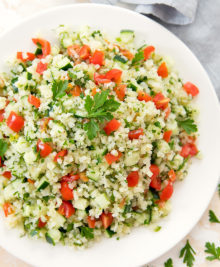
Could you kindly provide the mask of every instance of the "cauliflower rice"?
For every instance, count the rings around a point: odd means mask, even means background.
[[[34,54],[18,52],[16,57],[10,63],[10,72],[0,75],[0,204],[4,212],[6,223],[11,227],[20,227],[23,233],[35,238],[42,238],[54,245],[59,242],[71,246],[86,247],[94,241],[105,235],[109,237],[119,237],[130,232],[133,227],[154,224],[169,213],[169,200],[173,192],[174,181],[185,178],[192,157],[199,154],[195,144],[197,136],[197,127],[195,122],[198,112],[191,102],[198,93],[198,88],[190,82],[184,84],[169,59],[158,54],[153,46],[147,44],[140,47],[135,44],[135,32],[123,29],[115,40],[99,30],[94,31],[87,26],[78,31],[62,25],[56,30],[59,44],[51,46],[49,42],[40,38],[32,39],[37,48]]]

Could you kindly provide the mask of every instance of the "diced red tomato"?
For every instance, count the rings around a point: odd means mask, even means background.
[[[104,128],[104,132],[105,131],[107,135],[109,135],[113,132],[115,131],[120,127],[121,123],[115,119],[112,119],[112,120],[108,122]]]
[[[104,65],[104,53],[102,51],[96,50],[93,55],[92,55],[90,59],[90,63],[94,64],[95,65],[100,65],[100,66]]]
[[[41,103],[40,99],[36,97],[33,95],[29,95],[28,100],[29,103],[33,105],[37,108],[39,108]]]
[[[120,49],[120,51],[124,57],[125,56],[128,60],[132,60],[134,57],[134,56],[129,50],[125,49]]]
[[[49,42],[46,40],[38,38],[33,38],[32,40],[35,45],[36,45],[40,44],[41,46],[42,51],[42,55],[37,56],[43,58],[44,58],[51,53],[51,47],[50,42]]]
[[[74,196],[73,194],[73,190],[70,188],[69,187],[68,182],[62,181],[61,182],[61,187],[60,191],[63,199],[67,201],[69,200],[73,200]]]
[[[10,215],[14,213],[14,210],[12,204],[8,203],[10,202],[5,202],[3,205],[3,210],[6,218],[7,217],[9,216],[7,215]]]
[[[172,196],[173,192],[173,187],[172,183],[168,183],[167,185],[162,191],[160,195],[160,200],[165,201],[167,201]]]
[[[166,110],[165,111],[165,117],[164,117],[165,119],[166,121],[169,116],[171,112],[171,110],[169,106],[168,106]]]
[[[162,77],[162,78],[166,78],[168,75],[168,70],[165,62],[163,62],[163,64],[162,62],[160,66],[159,66],[157,71],[158,75]]]
[[[24,119],[23,117],[18,115],[13,111],[11,111],[9,116],[7,120],[7,126],[12,130],[15,132],[19,132],[24,126]]]
[[[36,182],[34,180],[27,178],[29,179],[27,179],[30,184],[34,184]]]
[[[0,167],[2,167],[2,159],[0,155]]]
[[[57,162],[58,158],[62,158],[66,156],[68,152],[67,150],[60,150],[62,151],[58,152],[54,158],[54,161]]]
[[[126,90],[126,86],[125,84],[121,84],[117,86],[114,88],[114,92],[115,91],[117,96],[120,101],[124,101]]]
[[[139,91],[138,93],[138,97],[137,97],[139,101],[143,101],[147,102],[152,100],[152,97],[150,96],[146,93],[142,91]]]
[[[3,109],[4,110],[0,110],[0,121],[1,123],[4,119],[4,114],[5,110]]]
[[[37,65],[36,72],[40,74],[41,76],[46,69],[47,71],[47,63],[43,63],[40,61]]]
[[[172,130],[167,130],[169,131],[165,131],[163,135],[163,139],[168,143],[170,142],[170,139],[172,134]]]
[[[140,136],[145,134],[144,133],[144,132],[142,128],[138,128],[140,129],[130,131],[128,134],[129,139],[131,140],[135,139],[139,139]]]
[[[74,86],[72,90],[70,92],[73,96],[77,97],[78,95],[79,97],[82,92],[81,88],[80,87],[76,85],[77,86]]]
[[[149,59],[149,58],[153,51],[154,52],[155,51],[155,47],[151,46],[147,46],[144,50],[144,59],[145,61]]]
[[[37,224],[38,228],[42,228],[46,226],[45,225],[47,224],[47,221],[44,222],[40,219],[42,218],[39,218],[38,222],[38,226]]]
[[[182,148],[180,152],[180,155],[185,158],[189,157],[190,156],[195,156],[198,152],[198,150],[195,144],[191,143],[186,143],[188,144],[185,144]]]
[[[35,58],[35,54],[27,52],[28,53],[18,52],[17,53],[17,59],[21,60],[23,62],[29,61],[33,61]]]
[[[133,187],[137,186],[137,185],[139,181],[139,175],[138,171],[133,171],[129,173],[127,177],[128,188],[129,187]]]
[[[88,223],[89,228],[95,228],[95,225],[96,221],[94,218],[93,220],[91,216],[89,216],[87,217]]]
[[[91,50],[89,46],[88,45],[84,45],[80,48],[79,53],[79,55],[81,59],[85,60],[89,58],[90,56],[90,52]]]
[[[80,179],[80,175],[78,174],[69,174],[67,175],[62,177],[61,180],[62,181],[68,182],[72,182]]]
[[[158,166],[154,164],[153,163],[150,167],[150,171],[154,174],[150,177],[151,179],[150,187],[151,187],[159,191],[161,188],[161,181],[159,177],[158,178],[160,171],[160,170]]]
[[[169,180],[170,182],[174,182],[176,179],[176,175],[174,170],[172,168],[168,173]]]
[[[192,94],[190,95],[195,96],[199,94],[199,90],[195,85],[190,82],[188,82],[183,85],[184,90],[188,93],[186,94]]]
[[[113,218],[112,213],[108,212],[110,213],[105,213],[103,212],[100,217],[102,222],[102,224],[104,228],[105,229],[106,229],[112,224],[113,220]]]
[[[53,150],[51,146],[47,143],[44,143],[40,140],[38,140],[37,145],[37,151],[40,151],[40,156],[44,158],[48,156],[52,151]]]
[[[122,71],[118,69],[112,69],[108,71],[105,75],[106,79],[108,79],[112,81],[112,82],[119,83],[121,82],[121,79]]]
[[[73,203],[71,203],[67,201],[62,201],[62,203],[58,210],[59,213],[67,218],[69,218],[75,213],[75,209],[72,204]]]
[[[75,45],[72,45],[67,48],[67,52],[69,56],[73,57],[73,56],[76,54],[74,53],[79,54],[80,48],[81,47],[77,44],[73,44]]]
[[[106,78],[107,77],[103,74],[94,73],[94,82],[97,84],[101,83],[102,84],[111,82],[111,80]]]
[[[2,174],[5,178],[10,179],[12,176],[10,171],[6,171]]]
[[[110,165],[115,162],[118,161],[119,161],[120,157],[121,159],[122,153],[119,151],[118,150],[118,154],[119,155],[115,156],[110,153],[106,154],[105,157],[106,160],[109,165]]]
[[[163,109],[163,110],[167,108],[168,106],[168,104],[170,100],[169,98],[165,98],[162,93],[158,93],[154,96],[153,101],[155,104],[157,109]]]

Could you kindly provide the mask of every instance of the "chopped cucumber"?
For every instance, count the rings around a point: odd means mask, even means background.
[[[39,187],[37,189],[38,192],[46,188],[49,184],[49,182],[47,180],[43,179],[42,180]]]
[[[127,57],[123,57],[119,55],[115,55],[114,57],[114,61],[116,61],[120,62],[124,64],[128,61],[126,58]]]
[[[140,158],[139,153],[138,151],[134,152],[136,151],[129,151],[125,156],[125,165],[128,166],[132,166],[138,163],[138,162]]]
[[[54,246],[55,246],[55,243],[53,239],[49,234],[50,233],[46,233],[45,236],[46,241],[50,244]]]
[[[89,201],[83,198],[78,198],[78,199],[74,201],[74,206],[76,209],[85,210],[89,203],[87,202]]]
[[[134,33],[134,31],[130,30],[121,30],[120,35],[121,41],[124,43],[129,43],[133,41],[135,36]]]
[[[100,178],[100,172],[96,169],[88,169],[86,173],[86,174],[88,177],[90,179],[94,181],[98,181]]]
[[[106,194],[105,193],[101,193],[97,195],[94,200],[95,202],[100,208],[105,209],[109,206],[110,202]]]

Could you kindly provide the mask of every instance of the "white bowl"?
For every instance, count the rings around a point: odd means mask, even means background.
[[[57,7],[27,19],[2,35],[0,39],[1,48],[0,53],[0,68],[4,69],[4,62],[11,55],[17,51],[33,50],[30,38],[40,30],[43,36],[50,41],[54,42],[54,29],[61,24],[67,24],[76,26],[87,25],[103,29],[114,35],[118,34],[121,29],[131,29],[135,31],[138,41],[144,40],[148,43],[154,45],[160,53],[171,56],[174,60],[176,67],[185,81],[191,81],[199,87],[200,91],[197,101],[201,111],[199,119],[199,130],[200,134],[198,146],[204,157],[200,160],[194,160],[188,175],[184,181],[176,184],[174,194],[172,198],[172,210],[169,216],[158,224],[163,227],[158,233],[143,227],[133,229],[131,234],[124,237],[118,241],[114,238],[110,239],[104,239],[87,250],[81,251],[59,245],[54,247],[42,241],[34,241],[27,238],[19,238],[17,230],[6,230],[1,215],[0,226],[0,245],[19,258],[33,265],[42,267],[79,266],[107,266],[124,267],[139,266],[155,259],[175,245],[189,232],[198,221],[207,207],[210,201],[218,181],[220,158],[220,126],[219,121],[220,115],[218,101],[211,83],[204,69],[190,50],[175,36],[157,23],[146,17],[128,10],[111,6],[91,4],[76,4],[68,6]]]

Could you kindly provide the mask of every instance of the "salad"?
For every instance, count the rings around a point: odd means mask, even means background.
[[[7,224],[11,227],[17,227],[25,235],[35,238],[41,238],[53,245],[59,242],[69,246],[86,247],[103,236],[118,238],[130,232],[133,227],[151,225],[155,227],[160,219],[170,212],[170,199],[173,193],[176,180],[181,180],[186,176],[191,159],[199,153],[196,144],[198,132],[196,121],[198,111],[193,102],[200,91],[193,83],[181,80],[170,58],[158,54],[156,49],[150,42],[139,46],[135,42],[135,33],[131,30],[121,30],[117,38],[110,37],[104,32],[85,27],[76,31],[63,24],[56,31],[59,44],[52,44],[41,36],[33,38],[33,52],[18,51],[9,63],[10,72],[0,74],[0,204]]]

